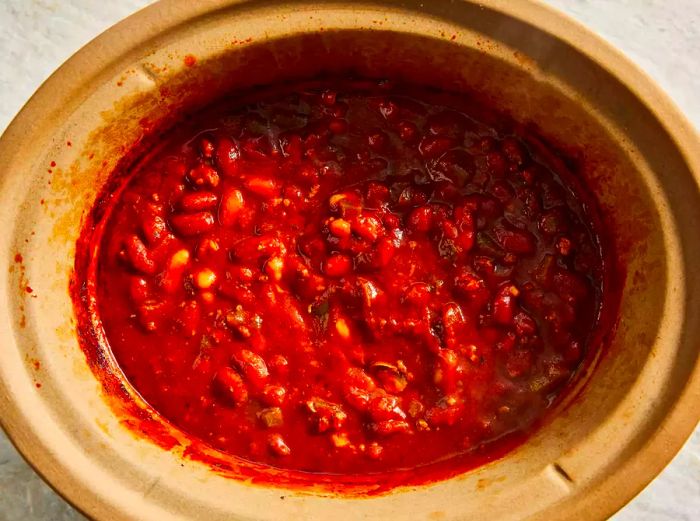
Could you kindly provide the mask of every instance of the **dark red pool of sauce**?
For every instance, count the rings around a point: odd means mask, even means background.
[[[143,399],[175,427],[230,456],[293,471],[346,476],[423,469],[446,465],[457,472],[499,456],[540,422],[597,342],[603,306],[604,266],[592,203],[563,172],[556,171],[505,118],[466,98],[410,87],[346,81],[306,84],[274,91],[246,104],[229,100],[179,123],[130,172],[118,190],[101,201],[99,232],[78,247],[89,249],[94,277],[82,282],[98,305],[95,316],[85,318],[99,324],[122,371]]]

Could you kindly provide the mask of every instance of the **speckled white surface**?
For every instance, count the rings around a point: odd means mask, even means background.
[[[639,64],[668,92],[698,128],[700,128],[700,0],[546,0],[550,4],[565,11],[604,36]],[[78,48],[120,19],[150,2],[142,0],[97,1],[93,0],[0,0],[0,70],[4,71],[0,81],[0,130],[4,128],[42,81]],[[641,494],[615,516],[614,521],[700,521],[700,430],[696,430],[692,438],[665,471]],[[0,521],[64,521],[84,519],[55,494],[21,459],[4,435],[0,431]]]

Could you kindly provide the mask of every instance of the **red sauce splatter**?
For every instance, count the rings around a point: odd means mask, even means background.
[[[33,293],[33,289],[29,286],[28,285],[25,287],[25,291],[30,294]]]
[[[18,263],[22,263],[23,262],[23,258],[21,254],[20,253],[16,253],[14,257],[14,262]]]
[[[187,452],[220,468],[228,460],[235,475],[276,483],[346,485],[345,491],[383,481],[387,486],[432,481],[496,459],[519,443],[538,426],[580,366],[606,316],[616,316],[616,302],[602,292],[608,258],[602,258],[593,203],[531,149],[516,127],[467,99],[404,87],[357,82],[328,88],[306,85],[289,94],[279,91],[243,107],[223,104],[181,125],[123,178],[112,181],[111,192],[99,204],[79,243],[73,288],[84,349],[108,388],[125,400],[134,399],[140,420],[124,420],[158,439],[174,425],[196,439]],[[107,367],[106,341],[132,385],[148,403],[141,403]],[[162,424],[150,405],[171,424]]]
[[[184,64],[188,67],[192,67],[196,64],[197,60],[197,58],[193,55],[189,54],[184,57]]]
[[[56,166],[56,162],[55,161],[51,161],[50,164],[51,167],[55,167]]]

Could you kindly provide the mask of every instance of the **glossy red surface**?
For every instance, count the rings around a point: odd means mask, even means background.
[[[286,469],[353,475],[449,464],[465,469],[499,455],[538,423],[580,365],[597,328],[602,305],[603,265],[599,241],[583,198],[507,120],[475,102],[450,95],[385,83],[341,82],[280,89],[249,103],[224,102],[177,125],[132,171],[117,195],[105,203],[103,232],[92,239],[97,276],[88,285],[95,288],[99,317],[111,348],[127,378],[147,402],[175,426],[228,454]]]

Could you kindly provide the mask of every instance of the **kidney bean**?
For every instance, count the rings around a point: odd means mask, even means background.
[[[459,231],[456,225],[447,219],[443,219],[440,223],[440,227],[442,231],[445,238],[453,241],[459,237]]]
[[[244,377],[246,381],[256,388],[262,389],[269,376],[267,365],[260,355],[246,349],[242,349],[233,355],[233,361]]]
[[[359,215],[351,220],[351,230],[365,240],[373,242],[384,235],[385,231],[380,221],[376,217],[367,215]]]
[[[386,267],[390,263],[396,252],[396,247],[391,239],[387,237],[384,237],[377,242],[373,253],[372,254],[372,266],[376,268]]]
[[[460,294],[470,298],[474,298],[488,292],[487,291],[484,280],[474,272],[464,269],[455,278],[454,285]]]
[[[324,264],[324,272],[327,276],[337,278],[342,277],[350,273],[353,268],[353,263],[351,258],[343,254],[334,254],[327,258]]]
[[[538,265],[532,273],[535,280],[545,288],[549,288],[552,284],[554,273],[557,267],[556,264],[556,259],[552,254],[546,253]]]
[[[203,137],[199,140],[198,147],[201,155],[206,158],[212,158],[215,150],[214,144],[209,138]]]
[[[456,139],[460,139],[469,123],[465,116],[453,111],[444,111],[437,114],[433,114],[429,116],[426,122],[426,126],[429,132],[435,135],[444,136]]]
[[[516,314],[514,318],[514,322],[516,329],[517,334],[521,336],[529,336],[535,334],[537,330],[537,326],[533,318],[525,312],[521,311]]]
[[[405,419],[407,414],[401,409],[399,399],[395,396],[384,394],[380,394],[372,399],[369,404],[367,410],[373,421],[378,422],[388,420]]]
[[[433,209],[429,206],[421,206],[416,208],[410,213],[407,224],[410,229],[417,232],[427,232],[432,228],[433,222]]]
[[[574,366],[580,362],[582,355],[583,351],[583,347],[581,343],[577,340],[571,340],[568,344],[563,354],[565,362],[571,365],[569,366]]]
[[[140,304],[137,308],[137,318],[140,326],[147,332],[153,332],[159,329],[164,319],[164,315],[168,307],[166,302],[149,299]]]
[[[334,134],[338,135],[347,133],[348,129],[348,124],[344,119],[340,118],[333,118],[328,125],[329,130]]]
[[[174,179],[180,180],[184,179],[187,171],[187,167],[181,158],[169,157],[165,162],[164,167],[166,174]]]
[[[367,207],[377,209],[381,208],[390,201],[390,189],[385,184],[373,181],[367,184],[366,193],[366,201]]]
[[[454,223],[458,230],[458,235],[455,242],[461,252],[469,252],[473,247],[475,240],[475,229],[473,215],[472,211],[465,205],[455,207],[454,214]]]
[[[220,182],[219,176],[215,169],[211,166],[206,164],[201,164],[189,171],[188,179],[193,186],[198,187],[207,187],[216,188]]]
[[[365,411],[367,408],[373,394],[365,390],[354,387],[347,387],[344,392],[344,399],[349,405],[358,411]]]
[[[133,277],[130,279],[129,292],[131,299],[134,304],[140,304],[148,299],[150,295],[150,291],[148,282],[145,278],[141,277]]]
[[[134,235],[130,235],[125,240],[126,255],[132,267],[138,271],[147,274],[152,274],[158,269],[148,249],[138,236]]]
[[[457,371],[459,362],[459,358],[456,352],[451,349],[440,349],[437,354],[433,376],[433,381],[445,394],[450,394],[456,391],[457,387],[458,379]]]
[[[442,317],[442,321],[444,332],[444,337],[447,347],[454,348],[459,342],[466,320],[460,306],[453,302],[443,305]]]
[[[225,176],[232,177],[239,173],[240,157],[240,149],[237,143],[230,139],[226,138],[220,138],[217,143],[216,150],[216,161]]]
[[[326,253],[326,244],[322,238],[314,236],[315,237],[307,237],[303,236],[299,238],[298,243],[300,251],[308,258],[318,258]]]
[[[278,378],[282,378],[286,377],[289,371],[289,364],[288,360],[285,356],[278,354],[274,354],[269,360],[268,366],[273,375],[277,376]]]
[[[175,214],[170,217],[170,222],[175,232],[183,236],[189,236],[198,235],[211,229],[214,227],[215,221],[213,215],[209,212],[206,211],[188,214]]]
[[[427,159],[436,159],[456,145],[455,141],[451,138],[443,136],[429,136],[425,135],[418,146],[418,149],[423,157]]]
[[[142,231],[147,242],[151,245],[155,245],[163,239],[167,233],[167,226],[164,219],[158,215],[149,215],[151,216],[146,216],[142,222]]]
[[[231,280],[221,281],[219,288],[220,293],[231,299],[236,303],[245,306],[249,306],[254,304],[256,299],[255,294],[250,290],[248,286],[243,284],[238,281]]]
[[[376,389],[376,383],[363,369],[352,367],[347,370],[345,375],[344,384],[369,391],[372,391]]]
[[[396,203],[399,208],[405,208],[413,206],[413,207],[423,205],[428,202],[428,196],[421,190],[412,186],[406,187],[400,192]]]
[[[412,143],[416,141],[419,134],[417,126],[411,122],[407,121],[400,121],[397,125],[397,129],[399,136],[401,140],[408,143]]]
[[[495,178],[500,178],[504,177],[507,170],[507,163],[505,157],[499,152],[493,151],[486,154],[485,159],[486,168],[488,174]]]
[[[278,183],[275,179],[256,176],[254,176],[247,179],[244,184],[249,191],[257,195],[266,199],[270,199],[275,197],[279,197],[280,193],[280,187]]]
[[[223,400],[225,404],[232,406],[241,406],[247,402],[248,398],[248,390],[240,375],[230,367],[226,366],[219,369],[214,376],[213,384],[215,393]]]
[[[570,303],[574,303],[587,297],[589,292],[587,283],[578,275],[565,269],[557,269],[553,275],[553,284],[556,292],[566,301]]]
[[[516,305],[515,299],[519,295],[519,291],[515,286],[507,284],[501,287],[494,299],[492,306],[492,314],[496,323],[503,325],[510,325],[513,323]]]
[[[280,292],[277,297],[278,307],[282,312],[284,317],[283,324],[296,334],[302,336],[308,334],[309,328],[306,319],[307,315],[302,313],[302,309],[298,299],[288,292]]]
[[[251,237],[241,240],[235,244],[232,250],[233,257],[242,260],[256,260],[262,257],[268,257],[274,254],[284,255],[286,249],[280,239],[280,238],[272,234],[263,234],[265,235]]]
[[[280,407],[284,404],[286,396],[286,390],[284,387],[277,385],[266,385],[263,390],[261,396],[262,401],[269,406]]]
[[[499,226],[494,228],[494,234],[499,245],[507,252],[524,255],[533,253],[536,248],[536,241],[533,235],[525,230],[513,229],[509,229]]]
[[[186,212],[197,212],[203,210],[208,210],[215,207],[218,202],[218,197],[215,193],[209,192],[190,192],[183,195],[178,202],[177,207]]]
[[[321,93],[320,99],[322,104],[328,107],[332,107],[336,103],[337,93],[331,90],[327,90]]]
[[[515,194],[514,191],[508,183],[504,180],[496,180],[491,186],[489,192],[498,200],[505,205],[513,198]]]
[[[350,223],[346,220],[341,218],[330,220],[328,227],[331,233],[335,236],[339,238],[349,238],[352,232]]]
[[[511,331],[507,331],[503,336],[496,344],[496,349],[503,352],[510,353],[515,348],[517,339],[515,334]],[[475,358],[472,363],[478,362],[478,359],[476,357],[476,353],[474,353]]]

